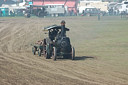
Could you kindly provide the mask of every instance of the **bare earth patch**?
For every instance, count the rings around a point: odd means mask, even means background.
[[[97,19],[97,17],[61,17],[57,18],[29,18],[31,19],[23,18],[4,18],[0,19],[0,85],[128,85],[128,37],[127,39],[128,33],[127,25],[128,21],[121,19],[118,17],[102,17],[100,22]],[[66,26],[71,29],[68,35],[71,39],[71,44],[75,47],[76,51],[76,57],[74,61],[67,59],[57,59],[57,61],[53,61],[52,59],[46,59],[42,56],[34,56],[31,51],[31,44],[35,43],[36,41],[41,40],[46,36],[43,31],[42,27],[55,24],[59,25],[61,20],[66,20]]]

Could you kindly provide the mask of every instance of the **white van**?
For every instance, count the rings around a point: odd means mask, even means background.
[[[94,8],[96,7],[88,6],[81,6],[77,9],[79,10],[79,14],[80,14],[84,13],[82,12],[85,11],[86,8]]]
[[[52,16],[56,16],[56,17],[60,15],[64,15],[65,13],[65,11],[64,4],[48,4],[46,5],[45,6],[46,10],[48,13],[49,14]]]
[[[119,13],[127,13],[128,15],[128,1],[123,1],[121,6],[119,10]]]

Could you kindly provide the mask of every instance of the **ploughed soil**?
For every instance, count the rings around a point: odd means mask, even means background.
[[[32,17],[34,18],[0,18],[0,85],[128,85],[128,52],[126,47],[128,47],[128,43],[126,44],[127,41],[123,40],[117,43],[113,41],[114,42],[111,41],[117,37],[108,32],[112,33],[119,32],[120,36],[124,36],[126,37],[123,32],[122,30],[120,33],[120,29],[113,29],[113,30],[105,28],[109,26],[110,24],[112,29],[113,28],[112,26],[120,25],[115,23],[120,19],[116,18],[115,22],[109,16],[110,20],[109,22],[108,18],[103,19],[106,21],[97,21],[96,17],[91,18],[87,17],[70,17],[64,18],[66,17],[52,18],[38,18]],[[60,25],[60,20],[65,20],[67,28],[70,28],[70,31],[66,34],[71,38],[71,42],[73,46],[74,46],[76,51],[76,55],[75,60],[67,59],[57,59],[57,61],[53,61],[52,59],[45,59],[42,54],[41,58],[37,55],[33,55],[31,50],[32,46],[36,41],[41,40],[47,36],[43,30],[43,26],[44,27],[55,24]],[[122,24],[128,20],[122,20]],[[106,35],[101,36],[102,34],[106,33]]]

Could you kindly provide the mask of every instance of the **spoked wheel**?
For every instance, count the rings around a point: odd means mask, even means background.
[[[38,52],[38,56],[41,56],[41,49],[39,49]]]
[[[37,54],[36,53],[36,49],[37,48],[33,47],[32,48],[33,55]]]
[[[75,49],[76,48],[72,47],[72,50],[71,57],[73,61],[75,58]]]
[[[57,52],[56,47],[53,47],[53,52],[52,57],[55,62],[56,60]]]
[[[45,58],[46,56],[46,45],[44,45],[43,48],[43,54]]]
[[[51,58],[50,57],[48,50],[49,52],[49,46],[45,45],[43,51],[44,57],[47,59]]]

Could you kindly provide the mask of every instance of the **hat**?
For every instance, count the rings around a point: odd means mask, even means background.
[[[65,21],[63,20],[62,19],[61,24],[64,23],[65,25]]]

